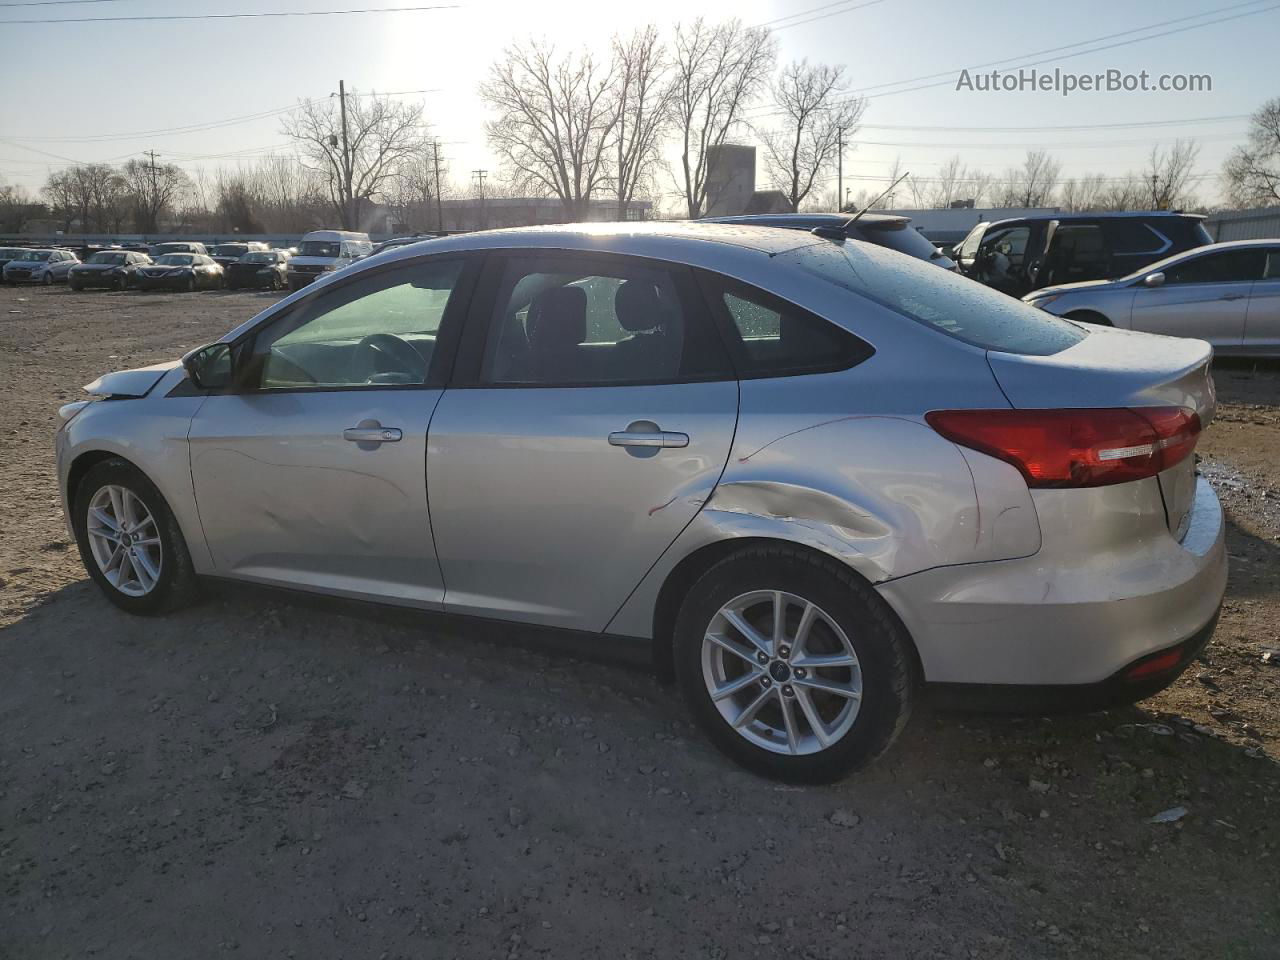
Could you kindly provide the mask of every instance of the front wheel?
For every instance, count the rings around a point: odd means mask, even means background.
[[[892,743],[909,718],[914,684],[910,639],[888,606],[868,585],[844,566],[791,547],[749,547],[719,562],[697,581],[682,604],[676,623],[674,657],[678,681],[697,722],[720,749],[744,767],[765,776],[797,783],[831,783],[876,758]]]
[[[186,279],[184,286],[184,291],[188,293],[194,292],[196,289],[196,281],[193,275]]]
[[[127,276],[122,275],[115,278],[112,285],[113,290],[120,292],[127,290],[128,284]]]
[[[41,283],[45,286],[52,286],[54,282],[53,274],[47,270],[43,275]]]
[[[150,614],[176,609],[195,599],[197,582],[185,540],[161,493],[138,468],[120,458],[110,458],[92,466],[80,483],[73,497],[73,524],[81,557],[88,573],[112,603],[133,614]]]

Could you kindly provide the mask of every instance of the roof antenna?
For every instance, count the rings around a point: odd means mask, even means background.
[[[849,220],[843,225],[843,229],[847,229],[852,226],[877,203],[892,192],[902,180],[906,179],[910,175],[908,171],[895,180],[889,187],[860,210]]]

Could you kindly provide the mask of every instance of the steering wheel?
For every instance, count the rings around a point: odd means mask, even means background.
[[[366,336],[359,341],[353,353],[352,360],[354,379],[374,383],[374,377],[396,374],[404,377],[403,383],[425,383],[427,369],[426,362],[415,348],[405,340],[392,334],[378,333]]]

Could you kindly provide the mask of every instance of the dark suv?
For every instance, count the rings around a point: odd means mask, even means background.
[[[1200,215],[1157,211],[1083,214],[1049,214],[977,224],[956,249],[955,256],[961,273],[1018,298],[1044,287],[1089,280],[1109,279],[1124,276],[1166,257],[1213,242]]]

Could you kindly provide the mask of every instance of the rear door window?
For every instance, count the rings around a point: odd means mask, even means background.
[[[872,355],[874,349],[851,333],[804,309],[744,283],[705,272],[701,277],[709,298],[727,315],[730,342],[740,378],[757,378],[791,376],[847,369]]]
[[[1247,282],[1262,278],[1266,257],[1265,250],[1260,248],[1218,252],[1195,258],[1165,269],[1165,284],[1175,285],[1217,283]]]

